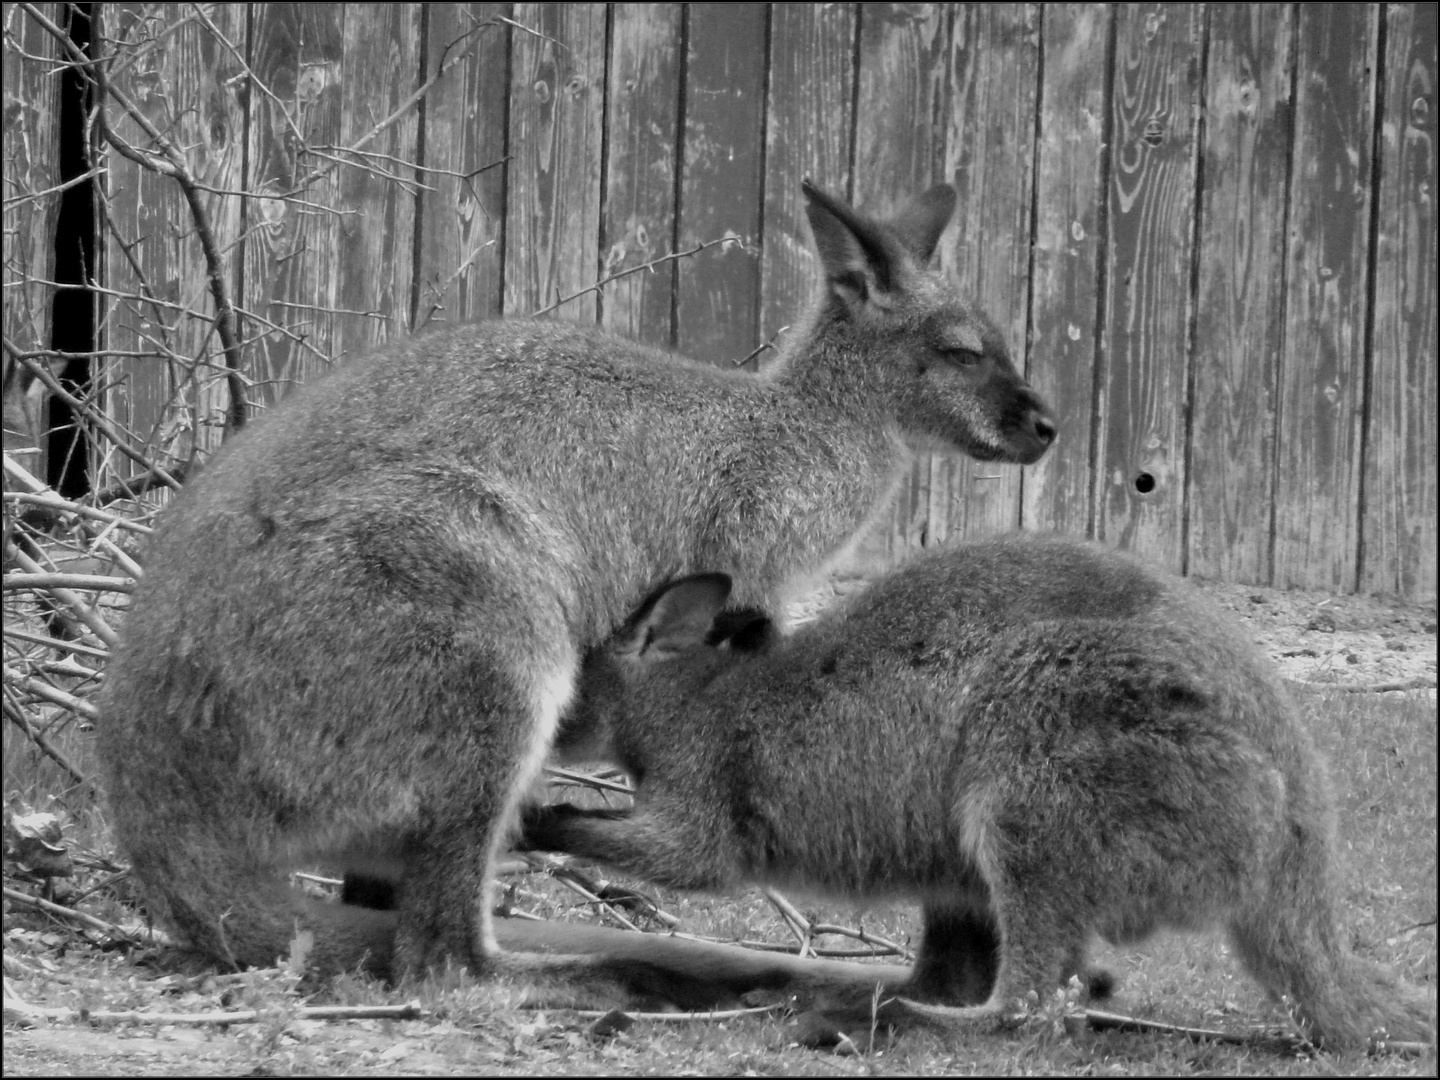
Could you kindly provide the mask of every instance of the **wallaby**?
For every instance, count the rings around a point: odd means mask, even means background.
[[[657,583],[703,567],[733,571],[745,602],[774,608],[788,589],[842,550],[893,494],[918,443],[958,449],[978,459],[1033,463],[1056,436],[1050,410],[1016,371],[993,324],[959,302],[940,273],[926,267],[956,204],[952,187],[937,185],[885,221],[870,220],[806,183],[804,193],[824,282],[812,314],[763,374],[718,369],[596,331],[550,321],[494,320],[399,340],[305,388],[228,444],[164,513],[107,679],[99,744],[118,837],[150,902],[196,947],[224,963],[271,964],[303,930],[312,974],[365,966],[405,978],[450,958],[478,971],[501,963],[490,908],[490,869],[545,758],[586,650],[600,643]],[[310,901],[285,886],[284,868],[318,859],[355,877],[395,882],[396,913]]]
[[[1274,672],[1243,634],[1187,586],[1122,555],[1074,541],[1018,537],[951,546],[909,562],[787,639],[733,618],[719,647],[710,626],[730,592],[725,575],[689,577],[653,596],[606,648],[591,654],[559,743],[622,764],[639,785],[630,811],[586,811],[564,805],[527,811],[527,842],[596,859],[668,887],[706,889],[753,880],[859,898],[909,895],[922,901],[925,925],[909,996],[954,1002],[973,992],[975,929],[993,920],[999,936],[998,973],[984,1003],[952,1010],[899,1003],[898,1010],[964,1032],[995,1026],[1019,1000],[1081,970],[1091,935],[1128,943],[1159,929],[1224,927],[1246,967],[1272,992],[1289,995],[1313,1037],[1335,1047],[1355,1047],[1383,1028],[1396,1040],[1431,1037],[1421,994],[1352,952],[1335,910],[1335,828],[1326,771]]]

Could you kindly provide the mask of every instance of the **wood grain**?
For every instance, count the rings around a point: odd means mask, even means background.
[[[682,49],[683,11],[679,4],[616,4],[613,9],[606,134],[607,149],[602,274],[606,276],[646,264],[671,252],[675,233],[675,185]],[[657,346],[671,346],[675,267],[668,263],[654,270],[632,274],[606,287],[601,306],[601,324]]]
[[[416,199],[415,170],[419,119],[413,104],[399,120],[366,145],[363,154],[344,154],[349,163],[336,173],[337,214],[329,217],[327,256],[334,266],[334,304],[341,312],[333,320],[332,356],[338,363],[368,351],[377,343],[408,333],[411,327]],[[421,7],[407,4],[345,4],[339,77],[340,119],[338,150],[354,147],[377,125],[404,107],[420,83]]]
[[[818,264],[812,247],[799,180],[808,176],[823,190],[845,197],[850,189],[851,123],[854,92],[855,6],[848,4],[776,4],[772,10],[767,115],[761,281],[760,335],[766,341],[797,321],[815,289]],[[761,359],[761,366],[775,357],[773,351]]]
[[[1281,366],[1274,569],[1274,583],[1279,587],[1354,589],[1357,575],[1361,422],[1365,406],[1363,381],[1367,293],[1378,9],[1369,5],[1302,5],[1299,10],[1298,64],[1296,77],[1295,162],[1291,187],[1285,353]]]
[[[1285,5],[1226,4],[1213,7],[1210,20],[1198,285],[1197,292],[1188,514],[1189,572],[1245,583],[1269,584],[1273,501],[1277,371],[1283,346],[1281,314],[1284,308],[1286,187],[1291,155],[1293,9]]]
[[[1437,79],[1437,10],[1434,4],[1395,4],[1387,7],[1384,107],[1382,118],[1374,316],[1369,405],[1365,430],[1364,516],[1360,584],[1362,590],[1433,600],[1436,593],[1437,445],[1437,280],[1436,155]]]
[[[443,62],[460,59],[427,95],[424,112],[426,181],[429,189],[420,193],[423,229],[418,262],[419,288],[416,329],[438,323],[461,322],[500,315],[503,287],[507,119],[509,86],[507,68],[512,30],[498,19],[510,16],[510,4],[432,4],[429,9],[426,79],[433,77]]]
[[[160,464],[171,464],[219,446],[229,399],[223,379],[224,361],[211,324],[214,313],[204,257],[182,189],[173,179],[112,152],[108,157],[112,228],[102,228],[109,287],[120,293],[105,322],[108,346],[122,352],[151,354],[117,358],[106,364],[107,409]],[[172,4],[118,4],[105,7],[103,33],[119,40],[110,46],[130,61],[114,65],[113,82],[170,144],[180,149],[194,178],[208,188],[233,191],[241,186],[245,119],[235,55],[195,20],[179,20]],[[218,244],[227,261],[226,279],[233,290],[239,279],[235,248],[242,232],[240,199],[209,190],[200,196]],[[109,108],[110,123],[121,139],[142,150],[159,151],[159,144],[113,102]],[[215,9],[212,20],[218,31],[244,54],[245,10],[224,4]],[[114,478],[106,472],[96,480],[103,484]]]
[[[948,178],[945,156],[948,129],[949,23],[947,4],[872,4],[860,5],[858,83],[856,109],[853,191],[855,204],[865,212],[887,216],[913,196]],[[894,563],[925,544],[928,534],[931,455],[918,455],[910,477],[897,496],[887,523],[874,529],[861,548],[861,557],[871,563]]]
[[[604,4],[517,4],[514,20],[537,33],[513,33],[510,111],[510,164],[507,200],[504,307],[509,314],[525,314],[550,305],[596,283],[599,267],[600,186],[605,82],[606,9]],[[597,298],[592,291],[566,303],[557,312],[558,317],[587,325],[596,322]]]
[[[25,352],[51,347],[52,289],[46,283],[54,280],[54,238],[62,195],[56,193],[28,200],[60,183],[59,144],[59,80],[48,73],[49,62],[57,56],[58,44],[16,5],[7,5],[4,11],[3,80],[3,124],[0,128],[0,156],[4,201],[3,308],[0,312],[5,338]],[[18,380],[12,386],[12,358],[4,356],[6,394],[4,403],[5,451],[33,475],[44,477],[44,412],[31,403],[29,416],[19,394]],[[38,7],[52,21],[60,17],[59,4],[43,4]]]
[[[960,200],[953,225],[940,242],[940,262],[964,302],[989,314],[1006,340],[1018,369],[1025,371],[1033,185],[1034,140],[1039,82],[1040,26],[1038,5],[968,5],[957,9],[952,42],[947,172],[956,184]],[[976,538],[1016,528],[1020,523],[1021,468],[1013,465],[974,462],[957,454],[932,457],[929,543],[962,536]]]
[[[1108,201],[1109,227],[1100,404],[1103,439],[1097,490],[1096,536],[1111,545],[1131,550],[1174,572],[1183,569],[1182,515],[1185,480],[1187,362],[1195,179],[1203,9],[1197,5],[1162,4],[1118,6],[1112,117],[1113,144]]]
[[[688,9],[686,68],[683,105],[684,140],[679,217],[680,248],[732,234],[736,241],[682,262],[678,268],[676,340],[681,352],[715,363],[730,364],[748,355],[758,345],[760,217],[764,129],[766,38],[769,14],[767,4],[692,4]]]
[[[1058,420],[1058,441],[1040,461],[1025,470],[1022,521],[1027,529],[1057,531],[1080,536],[1093,535],[1091,495],[1093,473],[1092,448],[1097,436],[1092,408],[1095,390],[1098,305],[1106,189],[1102,173],[1107,126],[1106,105],[1112,13],[1107,7],[1087,4],[1048,4],[1041,11],[1044,64],[1038,133],[1029,379],[1056,412]]]

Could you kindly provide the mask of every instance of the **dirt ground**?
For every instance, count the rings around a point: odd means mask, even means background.
[[[489,1024],[483,1006],[467,1013],[460,1027],[442,1011],[419,1021],[360,1020],[332,1023],[294,1018],[294,999],[259,992],[258,1001],[269,1018],[257,1023],[220,1026],[177,1023],[93,1026],[71,1016],[61,1021],[25,1020],[12,1010],[12,995],[31,1006],[91,1010],[139,1007],[179,1012],[215,1009],[215,992],[171,977],[158,1005],[153,973],[137,968],[121,955],[69,946],[67,934],[38,932],[32,919],[15,920],[10,910],[6,918],[6,1011],[3,1061],[5,1075],[319,1075],[338,1072],[360,1075],[647,1073],[661,1063],[619,1043],[597,1048],[583,1024],[552,1024],[542,1014],[529,1023]],[[1435,605],[1200,582],[1204,591],[1244,620],[1262,648],[1300,687],[1344,687],[1367,693],[1402,685],[1435,701],[1437,658]],[[722,1049],[694,1058],[694,1071],[748,1071],[743,1060],[726,1065],[724,1028],[708,1024],[709,1034],[695,1036],[696,1046],[716,1044]],[[799,1051],[783,1068],[829,1075],[853,1070]]]

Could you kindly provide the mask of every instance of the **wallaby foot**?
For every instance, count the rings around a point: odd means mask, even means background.
[[[916,1001],[954,1006],[980,1005],[990,999],[998,971],[1000,944],[999,932],[987,897],[971,902],[952,905],[927,902],[922,911],[923,931],[913,973],[903,992],[905,997]],[[1084,947],[1074,949],[1059,982],[1064,986],[1072,975],[1078,975],[1090,1000],[1104,1000],[1113,994],[1117,981],[1110,971],[1089,966]]]

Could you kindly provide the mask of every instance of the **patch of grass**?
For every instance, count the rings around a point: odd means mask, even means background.
[[[185,1054],[185,1064],[221,1073],[258,1064],[274,1073],[376,1075],[395,1070],[528,1075],[663,1074],[817,1075],[912,1074],[939,1075],[1051,1074],[1072,1075],[1436,1075],[1435,1050],[1421,1056],[1295,1055],[1261,1042],[1240,1046],[1191,1041],[1179,1036],[1114,1032],[1069,1034],[1062,1005],[1043,1003],[1039,1015],[1016,1031],[960,1044],[917,1030],[848,1058],[794,1046],[794,1022],[776,1015],[676,1024],[638,1022],[626,1032],[604,1039],[590,1035],[591,1021],[568,1011],[521,1009],[524,993],[500,980],[454,974],[396,990],[356,976],[335,980],[323,999],[346,1004],[399,1003],[418,997],[428,1010],[426,1021],[287,1022],[280,1007],[272,1024],[204,1033],[202,1055]],[[1330,694],[1300,693],[1303,719],[1330,762],[1339,831],[1341,904],[1356,952],[1392,965],[1433,997],[1436,983],[1436,707],[1426,695]],[[1113,1011],[1175,1023],[1237,1030],[1286,1027],[1287,1014],[1250,980],[1218,936],[1165,935],[1134,949],[1102,948],[1095,957],[1121,979]],[[237,991],[152,984],[113,954],[101,954],[28,914],[7,916],[7,956],[22,958],[35,974],[11,979],[21,997],[38,1004],[161,1010],[218,1008],[235,1000]],[[729,896],[683,894],[620,880],[648,894],[688,932],[722,938],[792,942],[789,930],[758,891]],[[889,904],[866,909],[791,896],[808,918],[864,928],[912,948],[918,934],[918,913],[911,905]],[[554,917],[614,922],[550,878],[533,873],[516,881],[516,906]],[[142,1042],[143,1024],[109,1047],[117,1054],[109,1071],[154,1071],[166,1062],[164,1034],[144,1044],[149,1058],[125,1057]],[[258,976],[239,993],[247,1000],[295,1001],[286,975]],[[25,1062],[70,1060],[29,1032]]]

